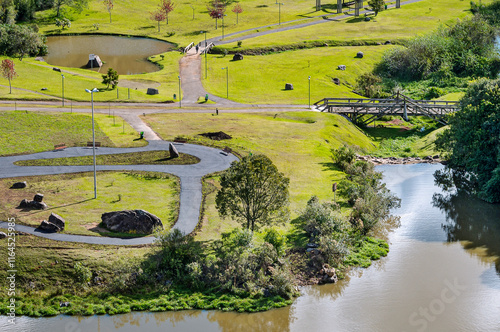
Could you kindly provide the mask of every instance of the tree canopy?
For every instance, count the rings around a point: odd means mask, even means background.
[[[109,68],[107,74],[103,75],[102,76],[103,80],[102,82],[103,84],[107,84],[107,88],[109,89],[109,85],[111,85],[113,90],[117,86],[118,82],[119,76],[116,70]]]
[[[288,189],[289,185],[289,179],[279,172],[276,167],[269,158],[263,155],[250,155],[241,159],[241,161],[233,162],[232,166],[221,174],[221,188],[216,196],[216,206],[221,216],[231,216],[236,218],[236,220],[246,224],[246,228],[253,231],[256,223],[267,223],[285,218],[288,212],[287,207],[289,195]]]
[[[452,181],[458,188],[475,192],[483,200],[494,203],[500,202],[500,80],[479,79],[470,85],[460,104],[460,110],[451,115],[449,122],[450,127],[436,140],[436,146],[441,150],[449,152],[449,162],[445,171],[436,174],[440,183],[450,185]]]
[[[45,38],[32,29],[31,27],[27,26],[11,24],[0,24],[0,54],[9,56],[22,58],[27,55],[31,56],[44,55],[47,53],[47,48],[45,44]]]

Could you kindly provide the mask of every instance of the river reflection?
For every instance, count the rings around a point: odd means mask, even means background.
[[[390,249],[388,256],[374,263],[370,268],[354,270],[343,280],[333,285],[303,287],[301,296],[289,307],[254,314],[213,311],[188,311],[152,313],[140,312],[114,316],[74,317],[61,316],[39,319],[20,317],[16,331],[62,331],[79,332],[180,331],[223,332],[242,331],[285,331],[296,332],[331,331],[434,332],[463,331],[500,332],[500,282],[498,265],[500,230],[500,206],[488,204],[465,196],[447,195],[434,185],[433,173],[443,166],[422,164],[418,165],[389,165],[378,168],[384,172],[386,185],[402,199],[402,207],[395,212],[400,216],[401,226],[388,234]],[[2,316],[0,322],[0,331],[10,331]]]

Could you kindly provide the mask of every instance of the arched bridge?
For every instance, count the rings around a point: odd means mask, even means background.
[[[389,98],[383,99],[351,98],[325,98],[315,103],[317,109],[333,113],[337,113],[347,117],[353,122],[360,124],[367,125],[377,120],[386,115],[398,115],[407,120],[409,116],[427,116],[445,125],[447,124],[446,116],[459,108],[459,101],[423,100],[414,100],[400,93],[397,93]]]

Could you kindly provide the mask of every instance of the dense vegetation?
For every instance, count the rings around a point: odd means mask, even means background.
[[[429,99],[436,98],[460,88],[464,89],[467,85],[468,79],[476,77],[496,77],[500,70],[500,59],[495,50],[496,29],[480,16],[480,14],[473,17],[461,20],[450,26],[442,26],[434,32],[412,38],[402,47],[393,48],[386,53],[374,72],[365,74],[358,79],[358,91],[369,97],[381,97],[390,95],[396,91],[407,88],[411,89],[411,85],[420,85],[413,97]]]
[[[38,33],[36,27],[12,24],[0,24],[0,54],[14,57],[18,57],[21,59],[26,56],[30,56],[43,55],[47,53],[47,48],[45,44],[45,38]]]
[[[471,84],[461,102],[461,109],[452,115],[449,120],[450,128],[441,135],[436,142],[437,147],[449,153],[449,162],[444,171],[436,173],[437,181],[447,189],[454,185],[460,190],[476,193],[481,199],[494,203],[500,202],[500,80],[493,80],[481,79]]]

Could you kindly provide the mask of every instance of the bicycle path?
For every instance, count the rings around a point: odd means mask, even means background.
[[[200,159],[200,163],[189,165],[100,165],[96,167],[97,171],[111,170],[116,171],[147,171],[168,173],[180,177],[180,205],[178,219],[173,228],[178,229],[185,234],[191,233],[197,226],[199,219],[202,200],[202,188],[201,179],[205,175],[227,169],[233,161],[238,160],[233,154],[225,155],[218,149],[203,146],[188,144],[175,144],[179,152],[196,156]],[[92,156],[92,148],[80,147],[74,147],[63,150],[44,152],[27,155],[0,157],[0,178],[7,178],[40,175],[47,175],[68,173],[93,172],[93,166],[18,166],[13,163],[22,160],[47,159],[65,157]],[[118,238],[91,236],[87,236],[59,233],[47,233],[31,227],[17,224],[15,230],[54,240],[109,245],[141,245],[154,243],[155,238],[151,236],[147,237],[126,239]],[[132,148],[97,148],[96,155],[163,150],[168,151],[169,142],[160,140],[151,140],[147,146]],[[0,222],[0,228],[7,228],[7,222]]]

